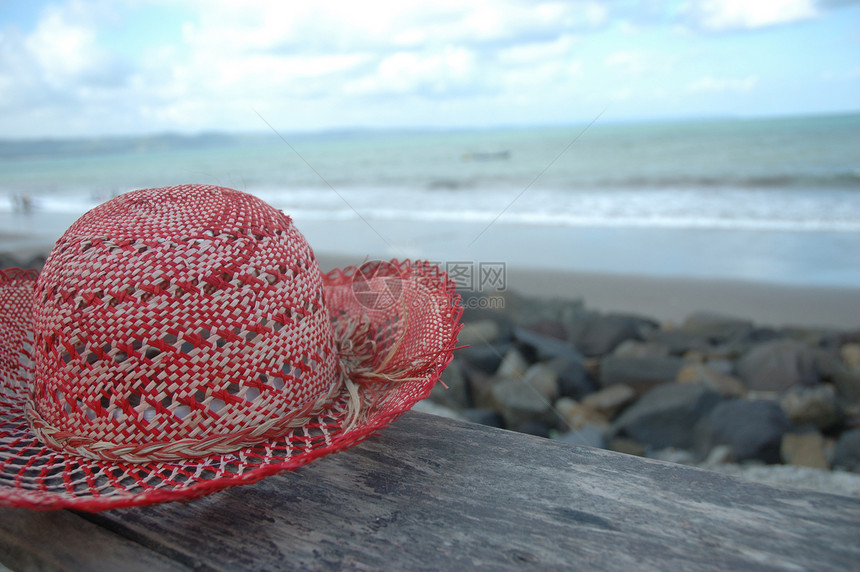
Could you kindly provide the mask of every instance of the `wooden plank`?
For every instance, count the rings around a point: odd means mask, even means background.
[[[142,572],[163,571],[186,571],[190,569],[168,558],[112,533],[67,511],[42,512],[25,509],[0,508],[0,569],[23,570],[86,570],[95,572],[138,571]]]
[[[273,477],[251,486],[231,489],[196,501],[114,511],[86,517],[108,529],[194,567],[208,570],[377,569],[516,569],[522,566],[582,570],[742,570],[852,570],[860,563],[860,499],[759,485],[710,472],[596,450],[410,412],[379,436],[347,452],[321,459],[295,472]]]

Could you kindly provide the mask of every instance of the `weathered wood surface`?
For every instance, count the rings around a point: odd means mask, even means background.
[[[398,570],[555,568],[597,570],[857,570],[860,565],[860,499],[764,486],[709,472],[580,447],[411,412],[380,435],[347,452],[325,458],[295,472],[273,477],[251,486],[234,488],[190,503],[175,503],[87,515],[67,512],[43,513],[9,509],[0,511],[0,562],[14,569],[22,561],[26,566],[51,568],[71,551],[70,569],[128,569],[129,556],[150,570],[170,568],[157,564],[144,564],[144,558],[160,558],[177,568],[205,570],[386,569]],[[85,549],[72,547],[93,533],[93,540]],[[41,527],[46,531],[40,547],[32,533]]]

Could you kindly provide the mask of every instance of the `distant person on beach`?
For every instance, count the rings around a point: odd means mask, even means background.
[[[33,201],[29,195],[21,193],[14,196],[12,200],[13,205],[13,209],[17,212],[27,214],[32,213],[34,208]]]

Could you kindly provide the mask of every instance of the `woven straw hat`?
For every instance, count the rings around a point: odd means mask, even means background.
[[[321,275],[311,249],[287,216],[250,195],[226,188],[190,185],[130,192],[89,211],[60,238],[40,273],[15,269],[0,272],[0,505],[97,510],[193,498],[231,486],[249,483],[355,445],[390,422],[427,395],[452,356],[461,310],[452,284],[436,266],[419,262],[370,263]]]

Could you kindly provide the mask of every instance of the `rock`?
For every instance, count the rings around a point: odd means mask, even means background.
[[[503,357],[513,346],[513,342],[503,342],[498,344],[488,345],[483,344],[472,346],[458,350],[454,354],[456,359],[461,360],[467,364],[472,368],[488,374],[493,374],[498,368],[502,361]]]
[[[642,457],[644,457],[646,453],[646,449],[643,445],[632,439],[621,437],[616,437],[609,440],[608,444],[608,448],[613,451],[620,453]]]
[[[465,323],[458,335],[458,345],[492,344],[498,341],[501,335],[501,328],[497,321],[489,319],[485,319],[474,322]]]
[[[462,420],[462,417],[456,412],[447,407],[438,404],[428,399],[425,399],[417,402],[411,409],[415,411],[452,419]]]
[[[586,407],[572,399],[564,397],[556,401],[554,406],[557,412],[562,418],[566,426],[571,430],[578,430],[588,426],[595,426],[604,429],[608,428],[610,420],[603,414],[590,408]]]
[[[688,352],[695,351],[705,352],[710,346],[709,341],[705,336],[681,330],[660,330],[652,333],[648,336],[648,340],[654,343],[662,345],[668,348],[669,353],[673,355],[682,355]]]
[[[542,335],[523,328],[514,328],[513,333],[513,337],[516,341],[519,349],[523,356],[530,361],[542,361],[558,357],[567,357],[582,360],[583,356],[570,344],[556,338]]]
[[[738,362],[737,367],[739,376],[750,390],[761,391],[784,391],[796,385],[814,385],[819,381],[813,352],[806,346],[798,342],[789,340],[777,340],[757,345],[747,352]]]
[[[521,379],[524,375],[529,366],[528,362],[516,348],[510,348],[505,354],[496,372],[496,376],[500,378]]]
[[[860,343],[845,343],[840,349],[840,354],[845,365],[851,368],[860,368]]]
[[[551,403],[532,386],[521,379],[504,379],[492,386],[491,393],[493,408],[501,414],[505,421],[506,426],[515,428],[528,420],[541,420],[548,424],[554,424],[556,420],[556,414],[552,411]]]
[[[797,426],[810,425],[822,430],[827,429],[840,421],[841,417],[836,397],[836,392],[833,386],[829,384],[822,384],[812,387],[795,386],[784,394],[780,401],[780,405],[792,423]]]
[[[529,331],[542,336],[558,339],[563,341],[567,339],[567,332],[564,326],[560,321],[551,319],[541,319],[534,322],[527,324],[524,328]]]
[[[625,340],[614,349],[613,355],[620,357],[642,358],[657,357],[664,357],[669,355],[669,347],[664,344],[657,342],[644,342],[636,340]]]
[[[465,324],[486,320],[491,320],[496,322],[502,331],[508,330],[511,326],[512,319],[507,309],[506,302],[506,298],[495,295],[489,296],[482,293],[471,292],[465,289],[461,294],[461,301],[460,305],[463,309],[463,313],[461,317],[461,322]],[[502,304],[495,304],[498,300]]]
[[[526,370],[523,376],[523,381],[535,388],[541,396],[550,401],[555,400],[559,393],[557,381],[557,375],[553,369],[542,363],[535,363]]]
[[[839,369],[846,368],[839,356],[839,352],[836,350],[813,348],[812,353],[814,357],[815,366],[819,379],[827,380],[831,380]]]
[[[682,326],[683,331],[692,334],[705,337],[713,343],[718,344],[745,339],[754,329],[753,323],[747,320],[706,312],[700,312],[689,315]]]
[[[570,356],[560,356],[546,362],[546,366],[556,373],[558,389],[559,395],[578,399],[592,392],[596,389],[594,382],[590,379],[583,360]]]
[[[700,464],[704,468],[712,468],[719,465],[734,462],[732,448],[727,445],[718,445],[711,450],[705,460]]]
[[[850,369],[846,367],[841,367],[833,375],[832,380],[841,398],[848,404],[860,404],[860,370],[856,369]]]
[[[782,336],[796,340],[812,348],[821,348],[834,349],[838,350],[843,341],[843,334],[839,331],[810,328],[806,328],[788,327],[781,330]]]
[[[562,434],[556,439],[560,441],[575,445],[604,449],[606,446],[605,440],[600,430],[594,426],[586,425],[580,429]]]
[[[505,313],[516,325],[531,325],[544,320],[553,321],[560,321],[562,315],[569,312],[577,312],[582,310],[583,306],[582,301],[576,300],[536,298],[524,296],[509,290],[495,295],[503,299]]]
[[[700,384],[705,386],[725,397],[742,397],[747,394],[747,390],[742,381],[735,377],[713,369],[709,365],[695,364],[687,364],[682,367],[677,376],[676,382],[683,384]]]
[[[490,409],[471,408],[469,409],[465,409],[459,412],[460,416],[467,421],[493,427],[501,428],[505,428],[504,420],[500,414]]]
[[[600,362],[600,374],[599,383],[602,388],[621,383],[628,385],[634,389],[640,396],[655,386],[675,380],[679,371],[684,364],[682,359],[675,357],[634,358],[618,357],[610,355],[603,358]]]
[[[588,310],[583,307],[569,307],[562,310],[559,318],[567,334],[567,340],[576,347],[593,321],[599,318],[600,314],[596,311]]]
[[[457,360],[452,360],[442,373],[441,378],[441,383],[435,384],[430,393],[430,398],[436,403],[454,410],[459,410],[467,408],[471,406],[471,401],[470,388],[461,363]]]
[[[860,429],[855,429],[844,432],[837,441],[834,449],[832,463],[834,468],[860,473]]]
[[[671,383],[654,388],[625,410],[613,423],[613,430],[615,434],[635,439],[639,443],[658,449],[669,447],[686,449],[693,445],[692,433],[695,425],[721,401],[722,397],[715,392],[701,385],[688,385]]]
[[[619,411],[634,401],[636,397],[636,393],[630,386],[623,384],[615,384],[588,395],[582,401],[582,406],[601,414],[608,420],[613,420]]]
[[[633,339],[641,340],[644,332],[657,328],[657,323],[640,317],[616,314],[596,315],[581,333],[576,342],[576,347],[587,356],[603,355],[613,351],[619,344],[626,340]]]
[[[735,399],[717,404],[699,424],[694,432],[695,449],[703,459],[717,445],[727,445],[731,447],[733,459],[738,462],[750,460],[758,460],[768,463],[778,463],[780,459],[780,448],[783,435],[791,429],[790,421],[777,403],[768,401],[749,401],[741,399]]]
[[[545,438],[549,438],[550,434],[550,427],[545,423],[533,420],[525,421],[514,428],[514,430],[518,432]]]
[[[816,431],[801,434],[795,433],[787,433],[783,436],[781,444],[781,458],[786,464],[823,469],[829,469],[825,447],[824,437]]]

